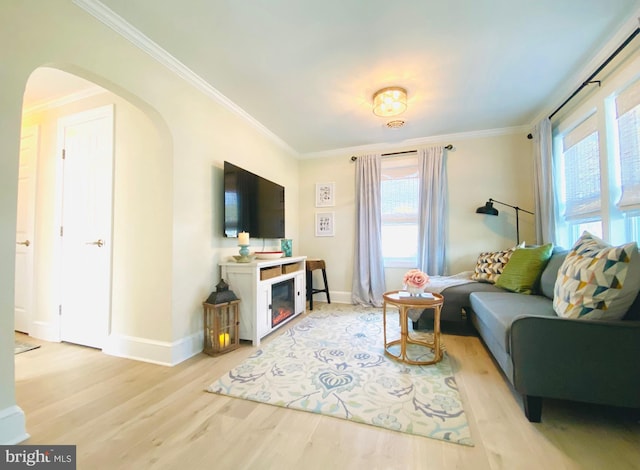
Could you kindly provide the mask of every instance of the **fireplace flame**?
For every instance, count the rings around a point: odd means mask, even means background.
[[[291,309],[287,308],[280,308],[276,311],[278,312],[273,316],[272,321],[272,327],[274,327],[291,316],[293,315],[293,311]]]

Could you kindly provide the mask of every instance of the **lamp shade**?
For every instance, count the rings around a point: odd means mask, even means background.
[[[493,207],[493,202],[489,201],[487,201],[485,205],[477,208],[475,213],[490,215],[496,216],[500,213],[499,212],[496,208]]]
[[[407,107],[407,93],[406,89],[399,87],[386,87],[373,94],[373,111],[375,115],[385,117],[398,115],[405,111]]]

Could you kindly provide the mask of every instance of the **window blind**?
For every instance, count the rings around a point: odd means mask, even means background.
[[[418,232],[419,202],[419,188],[420,184],[417,155],[410,157],[396,157],[383,160],[381,168],[381,196],[382,228],[381,237],[383,254],[385,266],[415,266],[417,262]]]
[[[417,168],[417,158],[396,159],[396,161],[383,161],[381,179],[381,204],[383,223],[392,221],[405,220],[415,221],[418,215],[419,201],[419,176]]]
[[[582,220],[597,216],[600,212],[600,184],[599,139],[596,114],[593,114],[565,135],[563,139],[566,204],[566,210],[564,216],[567,220]]]
[[[620,210],[624,212],[636,211],[640,210],[640,81],[635,82],[616,97],[616,113],[618,128],[620,165],[621,173],[621,197],[617,205]]]

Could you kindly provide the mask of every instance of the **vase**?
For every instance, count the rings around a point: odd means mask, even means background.
[[[283,251],[285,257],[291,257],[292,255],[292,240],[290,239],[282,239],[281,242],[281,251]]]
[[[420,296],[424,291],[424,287],[410,286],[408,286],[406,287],[407,293],[408,291],[411,296]]]

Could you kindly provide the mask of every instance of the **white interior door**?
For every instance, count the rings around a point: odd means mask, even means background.
[[[36,170],[38,151],[38,126],[29,126],[22,128],[19,163],[18,192],[16,244],[15,285],[15,330],[25,333],[29,333],[31,320],[33,301],[34,224],[35,218]]]
[[[64,118],[60,122],[63,162],[61,219],[62,261],[60,322],[61,340],[98,348],[103,347],[108,334],[110,312],[111,268],[112,187],[113,161],[113,106],[106,106]]]

